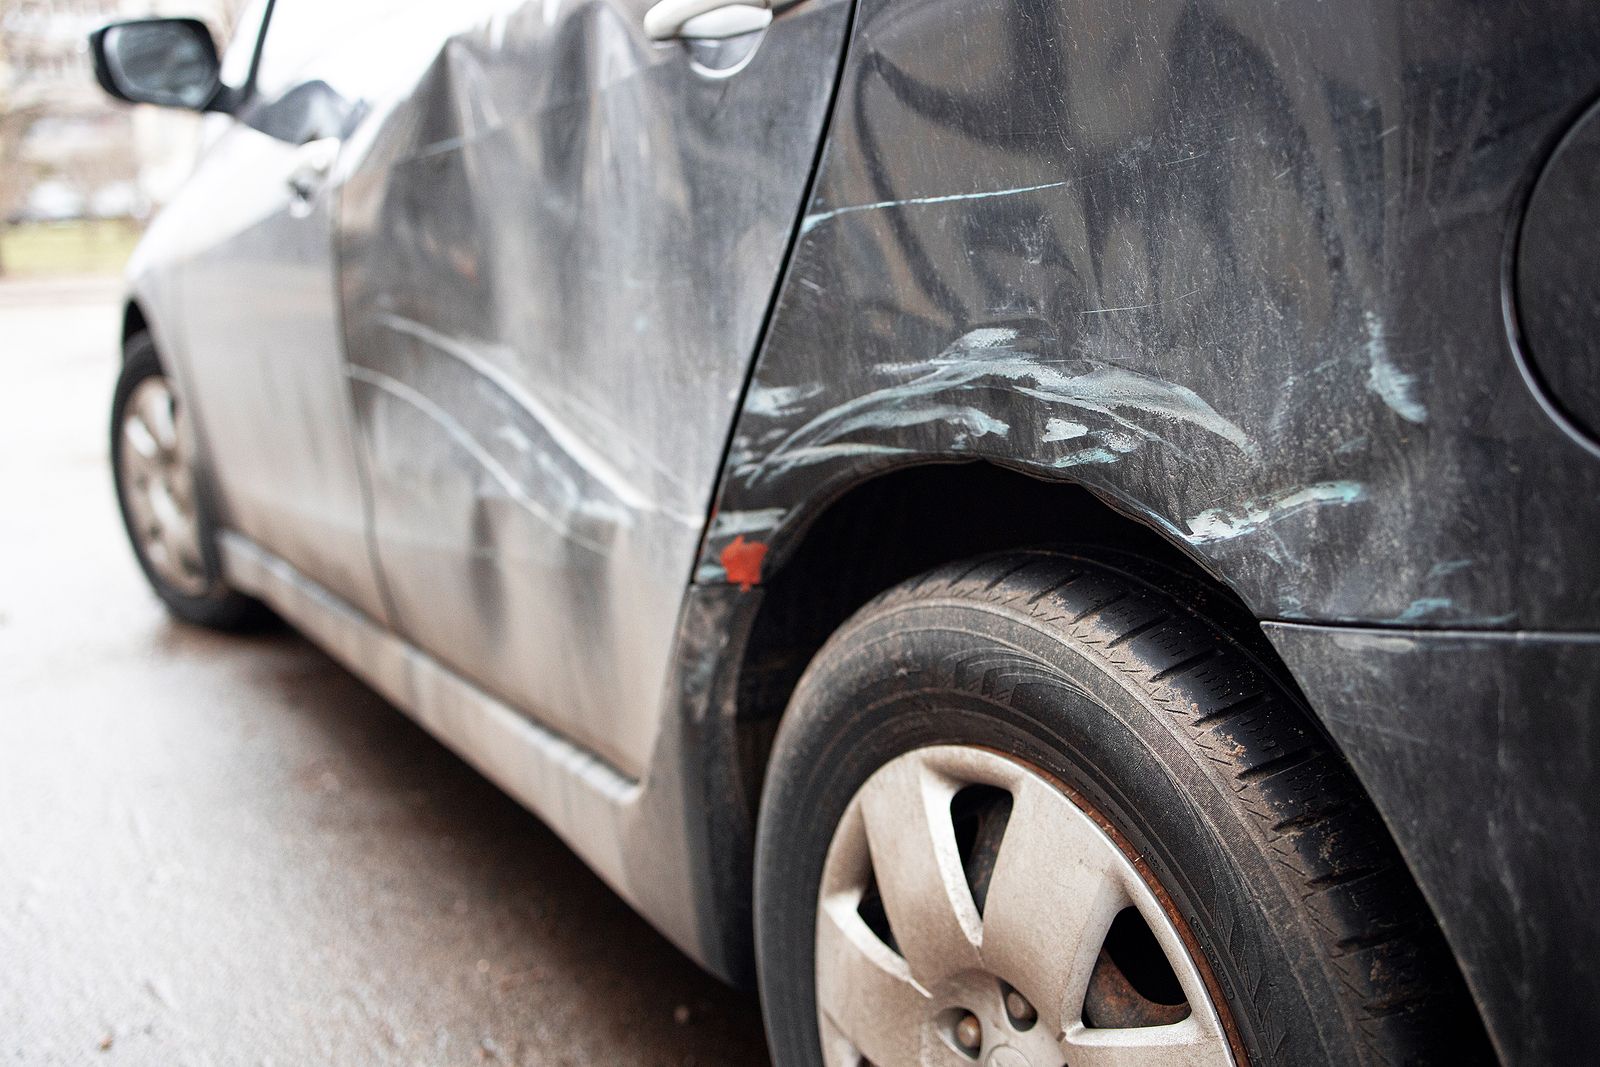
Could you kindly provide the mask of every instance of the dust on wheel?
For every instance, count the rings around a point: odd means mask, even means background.
[[[1134,863],[1102,825],[1043,774],[1001,754],[970,746],[931,746],[900,755],[874,773],[847,807],[825,860],[817,917],[816,980],[823,1058],[832,1067],[855,1067],[859,1062],[986,1063],[1001,1067],[1067,1062],[1222,1065],[1234,1063],[1221,1015],[1174,919]]]
[[[834,635],[802,676],[780,726],[763,794],[756,862],[756,935],[763,1006],[777,1063],[836,1067],[981,1064],[987,1067],[1480,1062],[1487,1047],[1452,959],[1386,831],[1351,772],[1229,603],[1132,558],[1033,550],[947,566],[879,596]]]

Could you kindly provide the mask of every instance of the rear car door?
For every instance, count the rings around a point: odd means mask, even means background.
[[[631,775],[640,774],[653,742],[680,608],[742,388],[800,211],[824,128],[849,18],[846,0],[806,0],[781,12],[768,28],[729,39],[652,41],[645,31],[647,0],[552,0],[486,4],[460,14],[460,22],[374,111],[355,140],[342,206],[341,265],[352,397],[372,479],[373,540],[399,629],[422,650]],[[421,23],[390,19],[382,31],[397,38],[422,34]],[[748,7],[729,16],[761,22],[762,13]]]
[[[278,0],[260,50],[256,93],[236,116],[210,118],[211,143],[184,194],[162,222],[166,232],[186,235],[195,245],[178,270],[181,289],[178,318],[197,413],[224,521],[377,620],[388,620],[367,538],[364,493],[345,373],[334,254],[335,167],[342,142],[360,116],[336,88],[345,74],[336,49],[341,30],[376,6],[363,0]],[[231,45],[226,63],[248,67],[254,41],[245,38]],[[260,27],[264,3],[244,15],[242,27]]]

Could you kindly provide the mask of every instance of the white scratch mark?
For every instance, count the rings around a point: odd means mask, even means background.
[[[1081,315],[1086,316],[1126,311],[1145,310],[1186,300],[1198,294],[1202,290],[1198,288],[1174,298],[1137,305],[1091,309],[1083,311]]]
[[[775,466],[777,471],[781,471],[843,457],[894,455],[907,453],[913,450],[905,447],[859,443],[840,443],[834,444],[802,447],[789,450],[782,455],[780,464],[773,464],[774,456],[740,469],[740,473],[753,483],[761,474],[770,473],[769,465]]]
[[[1250,459],[1260,452],[1246,434],[1189,388],[1113,365],[1090,360],[1050,361],[1005,346],[1017,341],[1014,329],[991,327],[970,331],[934,359],[919,363],[879,365],[879,373],[914,378],[860,395],[822,412],[782,439],[763,459],[739,468],[749,485],[795,467],[845,455],[903,452],[908,449],[840,441],[856,431],[939,423],[956,427],[963,434],[954,446],[964,446],[970,437],[1007,436],[1010,426],[977,406],[950,402],[952,394],[983,397],[1000,388],[1053,405],[1097,414],[1117,424],[1092,433],[1099,448],[1076,462],[1108,462],[1137,448],[1142,440],[1169,443],[1156,430],[1136,420],[1141,417],[1189,423],[1228,441]],[[1075,427],[1088,434],[1087,423],[1060,418],[1045,427],[1065,435]]]
[[[1419,621],[1449,611],[1453,608],[1453,600],[1446,597],[1416,598],[1395,621],[1400,622],[1408,622]]]
[[[1095,436],[1107,447],[1120,454],[1128,454],[1137,450],[1139,446],[1139,439],[1131,434],[1109,429],[1096,432]]]
[[[490,383],[537,422],[563,452],[591,478],[602,486],[625,507],[642,512],[661,512],[679,520],[698,524],[699,518],[683,515],[660,506],[642,489],[631,483],[626,474],[605,455],[589,444],[549,407],[535,398],[519,380],[498,364],[514,360],[509,350],[498,346],[476,346],[442,333],[422,323],[396,314],[386,313],[373,317],[377,324],[402,335],[411,337],[436,352],[453,358]]]
[[[752,385],[744,402],[744,409],[747,413],[768,417],[782,417],[797,413],[796,405],[821,393],[825,387],[819,383],[805,385],[781,386]]]
[[[1424,579],[1428,582],[1437,581],[1473,566],[1473,561],[1469,559],[1457,559],[1438,563],[1432,566]]]
[[[881,429],[896,429],[936,422],[958,427],[969,436],[1006,435],[1010,430],[1009,424],[975,407],[949,404],[933,404],[895,410],[875,410],[863,412],[839,421],[832,426],[830,437],[839,437],[858,430]]]
[[[1047,420],[1044,432],[1040,437],[1040,442],[1056,442],[1076,439],[1085,436],[1088,431],[1088,427],[1081,423],[1059,418],[1052,417]]]
[[[1365,498],[1364,488],[1358,483],[1338,481],[1319,483],[1274,494],[1231,507],[1209,509],[1188,520],[1189,532],[1182,535],[1192,544],[1203,544],[1227,540],[1252,533],[1291,514],[1310,507],[1328,504],[1347,505]]]
[[[1399,369],[1390,361],[1381,318],[1369,311],[1364,316],[1367,335],[1365,346],[1369,369],[1366,385],[1369,390],[1381,398],[1387,406],[1399,416],[1415,424],[1425,423],[1427,416],[1426,408],[1413,397],[1414,376]]]
[[[495,457],[452,415],[429,398],[396,379],[361,366],[352,365],[347,368],[348,377],[372,386],[413,408],[428,418],[447,434],[464,453],[470,456],[511,501],[524,512],[554,530],[564,538],[602,555],[609,554],[611,548],[605,543],[583,536],[563,517],[554,513],[540,500],[530,495],[516,477]],[[622,509],[607,506],[597,498],[585,502],[584,511],[594,518],[614,527],[628,525],[631,515]]]
[[[1019,335],[1015,329],[1008,327],[981,327],[972,330],[962,336],[958,343],[963,347],[970,350],[1002,348],[1015,342]]]
[[[806,216],[802,222],[801,233],[806,233],[822,223],[846,214],[900,207],[926,205],[1009,196],[1062,187],[1071,183],[1063,180],[1035,185],[983,192],[906,198],[842,207]]]
[[[781,521],[786,513],[786,509],[781,507],[720,512],[713,519],[709,533],[713,538],[773,530]]]
[[[1103,448],[1090,448],[1059,458],[1052,463],[1053,468],[1063,469],[1086,464],[1099,464],[1116,462],[1120,457],[1119,453]]]

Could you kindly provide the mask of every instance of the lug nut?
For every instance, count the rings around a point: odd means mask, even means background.
[[[976,1055],[982,1046],[982,1030],[981,1023],[975,1015],[969,1012],[961,1017],[954,1029],[954,1036],[959,1046],[969,1054]]]
[[[1021,1027],[1026,1028],[1032,1025],[1038,1019],[1036,1010],[1026,998],[1016,990],[1012,989],[1007,991],[1004,998],[1006,1011],[1013,1022]]]

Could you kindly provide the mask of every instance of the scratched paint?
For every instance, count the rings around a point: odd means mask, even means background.
[[[489,478],[489,482],[518,508],[570,541],[600,555],[609,553],[609,542],[595,537],[587,527],[570,521],[569,516],[577,512],[600,520],[607,526],[620,527],[631,525],[630,513],[602,499],[580,495],[575,487],[564,486],[565,515],[548,506],[548,498],[535,497],[525,487],[524,480],[518,477],[459,421],[446,410],[413,388],[384,374],[362,367],[350,366],[347,372],[353,380],[375,388],[426,417],[441,429]]]
[[[1424,620],[1450,611],[1454,603],[1449,597],[1427,597],[1415,599],[1396,620],[1400,622],[1415,622]]]
[[[1096,447],[1082,450],[1056,459],[1050,465],[1057,469],[1064,469],[1089,464],[1115,463],[1122,456],[1117,452],[1104,448]]]
[[[1469,559],[1455,559],[1434,564],[1428,571],[1425,580],[1430,582],[1440,580],[1473,567],[1473,561]]]
[[[643,776],[661,733],[685,581],[702,542],[731,431],[806,196],[838,69],[816,57],[842,52],[851,8],[840,0],[815,0],[792,12],[741,76],[710,82],[683,49],[650,44],[627,4],[496,0],[486,5],[399,5],[381,41],[351,40],[341,67],[364,110],[339,156],[335,272],[320,282],[338,301],[348,363],[396,382],[433,407],[425,409],[370,381],[354,382],[355,437],[368,462],[366,561],[375,558],[408,641],[631,776]],[[804,385],[769,396],[774,413],[807,403]]]
[[[1076,439],[1085,436],[1088,432],[1088,427],[1082,423],[1056,417],[1052,417],[1046,420],[1045,429],[1039,440],[1043,443],[1049,443]]]
[[[767,387],[756,384],[750,388],[744,403],[745,410],[753,414],[774,418],[797,414],[802,403],[820,394],[824,388],[819,382],[805,385]]]
[[[1247,459],[1255,460],[1260,452],[1244,431],[1188,388],[1100,360],[1083,359],[1061,360],[1028,348],[1015,328],[989,326],[964,333],[933,360],[879,365],[875,373],[881,377],[908,379],[855,396],[812,417],[759,458],[739,465],[738,472],[751,486],[798,467],[852,455],[903,452],[903,446],[884,446],[856,435],[897,430],[916,425],[938,424],[951,434],[945,446],[957,451],[969,448],[977,437],[1009,438],[1012,422],[980,407],[978,403],[1010,403],[1010,391],[1039,402],[1044,408],[1065,407],[1080,413],[1075,419],[1047,414],[1037,438],[1042,445],[1096,436],[1095,447],[1040,458],[1042,465],[1059,467],[1112,462],[1148,441],[1171,445],[1166,435],[1171,424],[1187,423],[1225,440]],[[1080,418],[1094,415],[1110,424],[1092,431]]]
[[[956,202],[1015,196],[1021,194],[1059,188],[1068,185],[1070,181],[1063,180],[1039,184],[981,192],[902,198],[857,205],[850,205],[807,215],[802,223],[801,232],[806,233],[825,222],[838,217],[855,213],[904,207],[948,204]]]
[[[446,356],[462,364],[528,414],[562,451],[566,453],[622,505],[634,511],[660,511],[659,505],[605,454],[568,428],[567,421],[559,417],[530,393],[506,367],[516,365],[516,354],[506,346],[476,344],[446,335],[423,324],[396,314],[386,313],[374,316],[375,324],[422,343],[428,351]]]
[[[1192,544],[1204,544],[1229,540],[1253,533],[1298,512],[1324,505],[1348,505],[1363,500],[1365,489],[1357,483],[1340,481],[1314,484],[1255,499],[1238,506],[1207,509],[1187,521],[1188,532],[1182,535]]]
[[[771,530],[779,525],[786,513],[786,509],[779,507],[739,511],[721,511],[713,518],[710,528],[710,535],[714,537],[729,537],[740,534],[746,534]]]
[[[1369,310],[1364,316],[1366,338],[1364,347],[1368,362],[1367,388],[1403,419],[1416,424],[1423,424],[1427,418],[1427,410],[1414,396],[1416,381],[1415,376],[1400,370],[1390,358],[1382,320]]]

